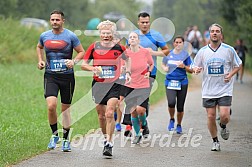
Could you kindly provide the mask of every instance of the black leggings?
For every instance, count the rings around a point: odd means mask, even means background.
[[[188,84],[185,85],[181,85],[181,90],[177,90],[167,89],[166,87],[166,94],[168,103],[168,107],[173,108],[175,108],[175,104],[177,108],[177,112],[183,112],[184,110],[184,106],[187,93],[188,85]],[[176,99],[177,101],[177,106],[176,103]]]

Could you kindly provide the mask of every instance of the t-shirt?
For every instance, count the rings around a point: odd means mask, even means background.
[[[117,44],[112,47],[106,47],[102,46],[100,42],[96,42],[92,44],[91,44],[87,50],[85,54],[83,59],[89,63],[92,59],[93,61],[93,66],[100,66],[102,69],[102,73],[98,76],[94,75],[93,77],[95,81],[100,82],[102,82],[111,83],[115,81],[120,77],[121,69],[121,63],[122,65],[121,59],[125,60],[129,57],[123,52],[127,49],[124,46]]]
[[[202,89],[202,98],[219,98],[225,96],[232,96],[233,90],[234,78],[233,78],[228,82],[224,82],[225,73],[226,74],[232,71],[234,67],[239,67],[239,66],[242,62],[240,58],[238,56],[234,48],[224,43],[221,43],[217,50],[213,50],[210,46],[209,44],[200,49],[195,58],[194,59],[194,66],[201,67],[203,68]]]
[[[162,35],[158,32],[154,30],[150,30],[147,34],[142,34],[140,30],[136,30],[135,32],[139,35],[140,43],[141,46],[145,48],[152,48],[152,50],[157,51],[159,47],[161,48],[165,46],[166,44],[166,43]],[[157,58],[156,56],[152,56],[154,63],[154,69],[152,71],[151,75],[153,75],[155,76],[157,72]]]
[[[148,68],[149,66],[153,64],[152,55],[151,57],[150,51],[144,48],[140,48],[138,52],[133,52],[129,49],[126,50],[127,55],[131,58],[131,83],[124,85],[131,88],[149,88],[150,86],[149,82],[149,78],[144,78],[144,75],[149,71]]]
[[[73,49],[79,45],[80,45],[80,41],[74,33],[67,29],[63,29],[65,30],[62,33],[58,34],[54,34],[52,30],[47,31],[42,33],[40,36],[39,43],[44,47],[46,55],[46,64],[45,71],[48,73],[60,73],[67,74],[72,73],[74,72],[72,68],[68,69],[66,66],[65,61],[67,59],[72,59]]]
[[[183,61],[183,63],[187,66],[192,64],[192,61],[190,56],[187,51],[182,50],[179,54],[175,54],[173,49],[171,51],[168,56],[163,57],[162,63],[169,67],[169,69],[166,75],[165,84],[167,86],[169,81],[172,80],[176,80],[181,82],[181,86],[182,85],[188,84],[188,80],[186,72],[186,70],[182,68],[178,68],[177,65],[178,61]]]
[[[245,59],[245,57],[247,50],[248,50],[246,46],[242,45],[237,45],[233,48],[237,51],[239,57],[242,59]]]

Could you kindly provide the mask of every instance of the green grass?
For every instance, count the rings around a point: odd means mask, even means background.
[[[46,147],[48,143],[49,137],[51,134],[48,124],[47,116],[46,103],[43,94],[43,72],[36,69],[36,64],[13,64],[11,65],[0,65],[0,70],[1,76],[0,81],[1,85],[0,90],[0,99],[1,113],[0,118],[1,122],[0,127],[0,141],[1,145],[0,150],[0,164],[11,164],[13,163],[42,152],[46,151]],[[98,127],[96,112],[91,112],[73,125],[73,135],[77,134],[85,134],[90,129]],[[91,82],[91,78],[76,77],[76,89],[73,103],[82,97],[90,88]],[[58,108],[58,113],[60,113],[60,105]]]
[[[0,127],[0,141],[1,145],[0,150],[0,166],[10,165],[38,154],[45,152],[51,132],[48,122],[46,104],[43,94],[43,71],[37,70],[36,63],[32,64],[18,64],[0,65],[0,71],[1,75],[0,80],[1,85],[0,90],[0,99],[1,113],[0,118],[1,122]],[[98,122],[96,110],[93,110],[76,122],[72,127],[72,137],[78,134],[86,134],[90,129],[94,129],[98,128]],[[85,77],[76,77],[76,85],[73,102],[74,105],[79,100],[90,90],[92,77]],[[163,91],[162,89],[158,89],[151,98],[151,103],[155,103],[162,98]],[[159,73],[159,83],[163,84],[163,76],[162,78]],[[58,105],[57,113],[60,114],[60,105]],[[85,110],[86,106],[84,104],[80,110]],[[79,71],[81,67],[77,66],[75,70]]]

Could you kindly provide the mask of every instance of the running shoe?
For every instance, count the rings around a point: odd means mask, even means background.
[[[177,126],[176,130],[177,134],[181,134],[182,132],[182,126],[181,125],[177,125]]]
[[[225,140],[228,140],[229,136],[229,134],[230,134],[228,129],[226,128],[221,128],[221,132],[219,133],[221,133],[221,137]]]
[[[174,126],[175,122],[174,120],[170,120],[168,127],[168,131],[173,131],[174,130]]]
[[[60,140],[59,136],[53,135],[52,135],[50,139],[50,141],[48,145],[48,149],[51,150],[56,148],[56,143],[57,145],[60,141]]]
[[[116,129],[116,131],[121,131],[121,124],[120,123],[116,123],[116,127],[115,125]]]
[[[62,151],[65,152],[71,152],[70,142],[68,140],[64,139],[62,143]]]
[[[139,144],[141,140],[142,136],[141,135],[139,136],[135,136],[134,141],[133,139],[132,144]]]
[[[220,143],[218,142],[213,142],[212,146],[211,151],[220,151]]]
[[[126,128],[124,134],[125,137],[131,137],[132,135],[132,131],[131,133],[132,127],[131,125],[126,125]]]
[[[103,152],[103,156],[105,156],[107,158],[112,158],[112,146],[111,146],[108,144],[107,143],[104,147]]]
[[[141,133],[143,133],[143,137],[146,138],[148,138],[150,132],[149,131],[147,120],[146,119],[146,123],[143,127],[142,125],[143,132]]]

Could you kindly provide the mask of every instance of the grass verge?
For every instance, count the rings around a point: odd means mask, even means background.
[[[6,166],[17,163],[32,156],[45,152],[51,133],[48,124],[46,104],[43,94],[43,76],[44,72],[37,70],[36,64],[21,64],[1,65],[0,63],[0,71],[1,75],[0,80],[1,85],[0,90],[0,101],[1,111],[0,118],[1,122],[0,127],[0,146],[0,166]],[[98,122],[97,115],[95,110],[91,110],[88,114],[82,117],[72,125],[73,130],[71,136],[75,136],[77,134],[86,134],[89,130],[98,128]],[[76,85],[73,102],[74,105],[83,98],[91,88],[91,77],[80,76],[76,76]],[[160,88],[151,96],[151,104],[154,104],[164,97],[164,90]],[[163,83],[164,77],[160,76],[164,74],[160,73],[158,78],[159,88]],[[79,109],[84,111],[88,107],[84,105]],[[75,71],[80,71],[80,67],[77,65]],[[58,105],[57,111],[60,115],[60,105]],[[59,100],[57,104],[61,104]]]

